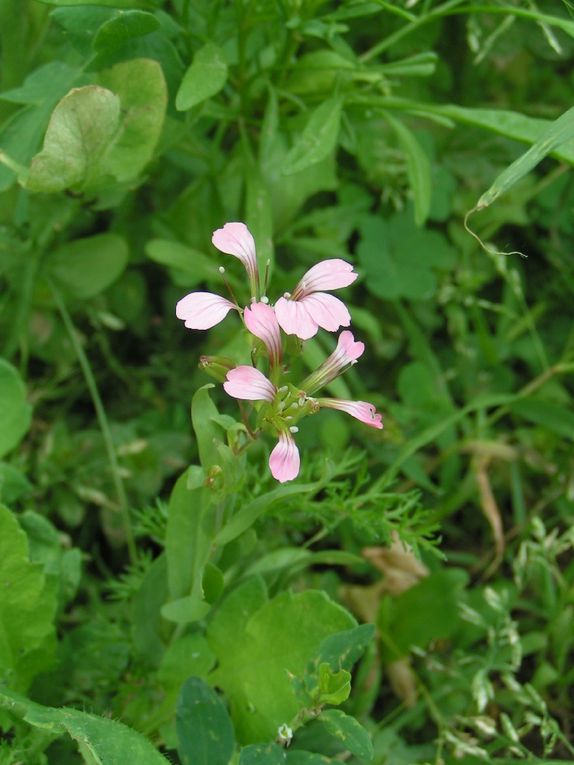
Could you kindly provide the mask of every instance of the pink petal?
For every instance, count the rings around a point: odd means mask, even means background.
[[[256,368],[246,365],[241,365],[229,371],[226,376],[226,380],[223,384],[224,389],[229,395],[238,399],[249,400],[261,400],[272,401],[276,392],[275,386]]]
[[[184,321],[187,328],[196,329],[207,329],[212,327],[222,321],[231,309],[236,309],[236,306],[228,300],[218,295],[206,292],[194,292],[187,295],[179,301],[176,306],[176,316]]]
[[[320,292],[301,298],[298,302],[306,308],[308,313],[314,322],[327,331],[335,331],[341,326],[348,326],[351,322],[351,318],[348,310],[342,301],[329,294]]]
[[[289,432],[282,432],[279,437],[279,441],[272,451],[269,460],[269,467],[272,474],[275,479],[282,483],[294,479],[298,475],[300,467],[300,458],[299,451],[292,436]]]
[[[298,284],[294,293],[296,299],[310,294],[317,291],[331,290],[345,287],[354,282],[358,275],[353,270],[353,265],[341,259],[328,259],[318,263],[306,272]]]
[[[383,429],[382,414],[378,413],[373,405],[367,402],[361,401],[351,401],[336,399],[321,398],[317,400],[320,406],[339,410],[345,412],[364,423],[377,429]]]
[[[212,242],[214,246],[222,252],[235,256],[242,262],[251,281],[258,281],[258,272],[255,243],[252,235],[246,225],[241,222],[231,222],[225,224],[223,228],[217,229],[212,236]]]
[[[279,324],[286,334],[298,336],[300,339],[305,340],[314,336],[318,330],[318,324],[311,316],[305,305],[300,301],[295,301],[281,297],[275,304],[275,313]]]
[[[343,353],[349,361],[356,361],[363,353],[365,348],[364,343],[355,341],[352,332],[346,330],[339,335],[337,349]]]
[[[259,302],[245,308],[243,316],[246,327],[251,333],[264,342],[269,352],[272,364],[276,364],[280,361],[281,355],[281,340],[280,329],[274,309],[270,306],[264,303]]]

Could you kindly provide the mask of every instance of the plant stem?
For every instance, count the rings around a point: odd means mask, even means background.
[[[106,413],[89,360],[80,342],[74,324],[63,299],[56,287],[50,281],[50,287],[63,322],[83,373],[94,407],[106,449],[119,508],[122,518],[127,544],[130,563],[134,564],[137,559],[137,550],[130,518],[126,492],[120,472],[117,456],[109,423]]]

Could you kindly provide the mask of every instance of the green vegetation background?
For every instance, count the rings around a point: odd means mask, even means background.
[[[574,324],[573,115],[574,16],[570,2],[294,0],[0,0],[0,569],[0,765],[107,765],[179,763],[379,763],[572,761],[573,699]],[[227,464],[219,491],[233,520],[216,533],[207,526],[208,511],[190,520],[188,499],[209,509],[199,466],[176,480],[190,464],[207,464],[200,450],[212,431],[190,428],[189,400],[208,381],[197,362],[203,353],[241,357],[247,345],[238,320],[205,333],[186,331],[173,314],[176,301],[192,289],[223,290],[210,233],[229,220],[246,220],[255,237],[261,262],[270,258],[275,299],[318,259],[340,257],[353,262],[361,278],[345,292],[356,334],[368,345],[361,368],[331,385],[336,396],[370,400],[384,413],[385,429],[373,432],[335,412],[321,412],[298,436],[304,467],[294,489],[276,491],[266,469],[268,444],[257,445],[235,468]],[[220,387],[195,398],[196,411],[238,415]],[[300,365],[312,369],[333,345],[321,335],[306,346]],[[289,749],[273,743],[282,722],[296,729]],[[234,290],[244,290],[240,265],[224,262]]]

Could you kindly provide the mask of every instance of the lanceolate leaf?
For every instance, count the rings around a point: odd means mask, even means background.
[[[297,140],[287,155],[283,168],[283,174],[289,175],[300,171],[326,158],[335,149],[338,137],[343,100],[339,97],[332,97],[324,102],[312,112],[306,125],[301,135]]]
[[[422,226],[425,222],[430,211],[432,190],[430,162],[426,153],[417,140],[413,132],[401,121],[386,115],[389,124],[393,127],[406,158],[408,179],[413,193],[416,226]]]
[[[192,63],[187,70],[182,81],[176,97],[176,108],[181,111],[185,111],[218,93],[223,87],[227,79],[227,64],[222,50],[216,45],[212,43],[206,43],[195,55]]]
[[[527,151],[501,173],[492,185],[480,198],[475,209],[480,210],[487,207],[537,165],[544,157],[568,143],[574,141],[574,107],[572,107],[551,124]]]

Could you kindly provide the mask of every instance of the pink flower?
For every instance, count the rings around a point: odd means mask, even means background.
[[[276,388],[257,368],[246,365],[241,365],[229,371],[226,376],[226,380],[223,384],[224,389],[229,395],[238,399],[255,401],[259,400],[272,401],[276,393]]]
[[[269,467],[272,474],[275,479],[282,483],[294,479],[298,475],[300,467],[300,458],[299,451],[289,430],[280,433],[278,442],[272,451],[269,460]]]
[[[195,292],[187,295],[179,301],[176,306],[176,316],[184,321],[187,328],[204,330],[214,326],[223,320],[230,310],[238,308],[232,302],[218,295],[207,292]]]
[[[225,224],[223,228],[217,229],[212,236],[212,242],[215,247],[224,253],[233,255],[243,263],[248,275],[252,297],[258,297],[259,287],[259,275],[254,238],[245,224],[241,222],[230,222]]]
[[[336,409],[345,412],[366,424],[377,429],[383,429],[382,414],[378,413],[373,405],[367,402],[361,401],[350,401],[338,399],[325,398],[321,398],[317,400],[320,407]]]
[[[262,302],[255,303],[245,308],[243,316],[246,327],[252,334],[264,342],[269,352],[271,365],[272,367],[280,363],[281,357],[281,341],[280,328],[274,311],[272,307]]]
[[[337,289],[350,285],[357,277],[352,265],[341,259],[328,259],[318,263],[306,272],[291,295],[287,294],[276,302],[275,307],[277,318],[280,326],[288,334],[293,334],[304,340],[313,337],[321,327],[329,331],[335,331],[341,326],[349,326],[351,318],[345,304],[337,298],[322,291]]]
[[[352,365],[356,363],[356,360],[364,353],[364,343],[355,341],[353,335],[350,331],[346,330],[339,335],[337,346],[331,355],[311,374],[300,385],[301,389],[310,394],[316,390],[328,384]]]

